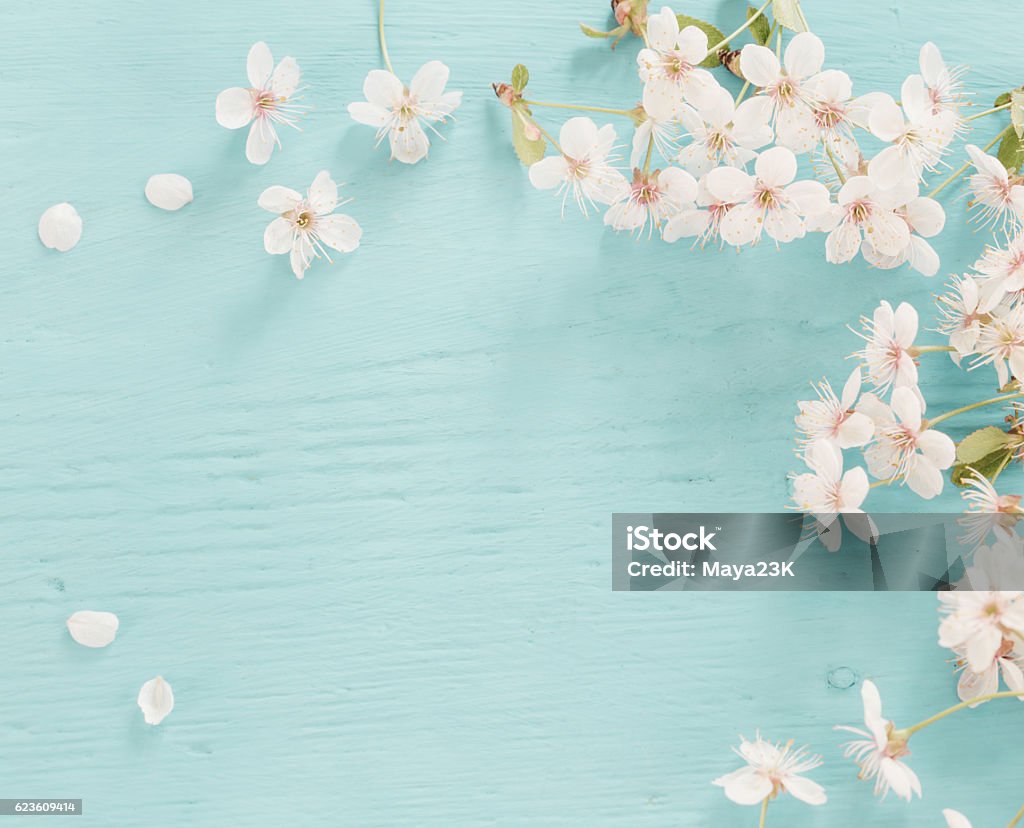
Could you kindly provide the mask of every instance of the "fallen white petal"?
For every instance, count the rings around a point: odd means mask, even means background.
[[[84,646],[94,648],[102,648],[112,643],[115,638],[119,625],[119,619],[115,614],[108,612],[83,610],[74,613],[67,620],[66,625],[73,639],[78,643]]]
[[[191,183],[187,178],[176,174],[158,174],[150,177],[145,188],[145,194],[148,201],[156,207],[170,211],[178,210],[193,200],[193,191]]]
[[[137,702],[143,713],[146,724],[157,725],[173,710],[174,698],[171,686],[160,676],[159,676],[146,682],[141,688]]]
[[[55,249],[61,252],[66,252],[76,246],[81,237],[83,224],[82,219],[73,206],[65,202],[51,207],[44,212],[39,221],[38,230],[39,238],[47,248]]]

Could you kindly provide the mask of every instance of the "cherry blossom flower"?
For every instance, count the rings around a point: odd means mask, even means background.
[[[104,648],[114,641],[119,625],[119,619],[114,613],[83,610],[73,613],[67,620],[66,625],[71,636],[77,643],[90,648]]]
[[[639,77],[644,82],[643,105],[646,111],[658,118],[664,120],[677,113],[682,102],[701,104],[707,94],[719,86],[713,75],[698,66],[705,59],[708,49],[707,35],[696,26],[688,26],[680,31],[677,15],[668,7],[663,7],[660,12],[649,16],[647,23],[647,48],[641,49],[637,56]]]
[[[693,208],[697,190],[697,181],[687,172],[675,166],[645,174],[640,169],[634,170],[633,182],[618,194],[618,198],[605,213],[604,223],[611,226],[616,230],[630,230],[641,234],[646,227],[650,236],[665,221],[683,210]]]
[[[711,194],[721,201],[736,205],[722,217],[720,228],[722,238],[728,243],[737,247],[756,242],[764,231],[777,242],[787,242],[804,235],[805,229],[802,216],[818,214],[826,210],[829,202],[828,191],[820,182],[807,180],[793,183],[797,170],[796,158],[788,148],[776,146],[765,151],[756,160],[754,177],[733,167],[719,167],[708,173],[707,185]]]
[[[963,100],[962,77],[966,70],[965,67],[947,67],[937,46],[933,43],[927,42],[921,48],[919,54],[919,65],[922,81],[931,105],[931,114],[938,114],[942,112],[952,112],[957,119],[957,132],[962,129],[963,123],[959,113]]]
[[[938,330],[949,337],[950,344],[957,350],[951,355],[958,364],[961,356],[973,354],[980,332],[980,322],[988,316],[979,311],[980,294],[977,281],[970,275],[954,276],[950,283],[951,291],[937,298],[940,315]]]
[[[292,57],[284,57],[275,68],[272,54],[266,43],[258,42],[251,47],[247,60],[248,88],[235,87],[224,90],[216,98],[216,119],[220,125],[229,129],[239,129],[251,124],[246,145],[246,157],[253,164],[262,165],[268,162],[275,146],[282,146],[274,125],[285,125],[298,129],[297,122],[305,109],[295,103],[294,96],[299,84],[301,75],[297,62]]]
[[[827,441],[842,449],[864,446],[873,436],[874,424],[869,417],[853,410],[861,389],[862,379],[860,367],[853,369],[843,388],[841,397],[837,397],[827,380],[815,386],[818,400],[798,401],[800,412],[795,419],[798,430],[805,435],[805,442]]]
[[[665,241],[672,243],[683,237],[691,237],[695,239],[694,244],[703,247],[708,241],[721,240],[720,231],[721,220],[734,205],[729,202],[719,200],[711,194],[707,187],[707,174],[698,181],[696,203],[700,209],[684,209],[670,218],[663,229],[663,237]]]
[[[945,214],[940,204],[932,198],[916,196],[916,184],[913,189],[915,197],[911,198],[907,203],[895,212],[905,222],[910,233],[907,245],[896,255],[885,255],[867,238],[860,249],[866,261],[878,268],[889,269],[908,263],[916,270],[926,276],[933,276],[937,273],[940,262],[937,254],[925,238],[930,238],[941,232],[945,222]]]
[[[878,391],[886,391],[892,386],[917,386],[917,367],[910,353],[918,328],[918,314],[912,306],[905,302],[901,303],[894,312],[890,304],[882,299],[870,320],[862,317],[864,332],[859,334],[866,342],[866,347],[856,354],[867,364],[868,378]]]
[[[869,118],[869,128],[876,137],[891,144],[876,155],[869,163],[869,176],[883,187],[891,187],[901,181],[914,181],[920,179],[924,171],[934,171],[955,133],[956,118],[953,112],[945,110],[933,114],[931,100],[921,77],[913,74],[905,80],[901,89],[901,107],[890,98],[878,101],[872,108]]]
[[[793,481],[793,499],[801,511],[817,515],[834,515],[846,512],[861,512],[860,508],[869,491],[868,478],[863,468],[857,467],[843,473],[843,456],[837,445],[827,441],[818,441],[805,448],[804,458],[811,472],[796,476]]]
[[[757,156],[755,151],[772,140],[772,130],[759,119],[760,105],[752,99],[743,102],[737,107],[731,94],[722,88],[708,94],[708,99],[698,110],[686,104],[681,108],[680,119],[692,142],[679,152],[678,162],[696,176],[700,176],[721,165],[742,167]]]
[[[806,748],[793,749],[793,741],[783,744],[774,744],[764,740],[758,735],[753,742],[742,738],[740,747],[734,750],[747,764],[743,767],[714,780],[713,784],[722,787],[727,797],[735,803],[743,805],[757,805],[767,798],[783,793],[788,793],[801,801],[811,805],[826,804],[827,798],[824,787],[802,775],[822,765],[820,756],[810,755]]]
[[[906,221],[894,211],[908,202],[905,193],[898,188],[886,190],[879,187],[868,176],[854,176],[842,185],[837,197],[838,202],[814,221],[814,229],[830,231],[826,239],[826,260],[833,263],[843,263],[852,260],[860,250],[866,237],[874,249],[886,256],[898,256],[910,244],[910,230]]]
[[[408,88],[392,72],[379,69],[371,70],[364,81],[363,90],[366,101],[350,103],[347,109],[351,117],[359,123],[377,128],[377,145],[386,137],[390,140],[391,158],[411,165],[427,157],[430,143],[424,125],[440,137],[434,124],[444,122],[461,103],[462,91],[444,92],[449,76],[449,68],[439,61],[430,61],[417,70]]]
[[[983,226],[997,226],[1001,230],[1005,230],[1008,223],[1015,228],[1019,228],[1024,220],[1024,185],[1017,176],[1012,183],[1006,169],[998,159],[985,153],[973,144],[967,144],[965,148],[976,171],[967,179],[973,195],[972,205],[975,209],[975,219]]]
[[[1014,528],[1024,514],[1024,510],[1020,506],[1022,497],[1018,495],[1000,495],[991,481],[983,475],[972,469],[963,479],[964,488],[961,493],[968,506],[964,517],[958,519],[958,524],[965,527],[966,531],[960,542],[976,547],[982,544],[987,538],[991,531],[1002,537],[1013,537]]]
[[[990,665],[981,672],[974,672],[968,664],[963,651],[958,651],[960,670],[960,676],[957,687],[958,697],[963,701],[969,701],[998,692],[1000,676],[1009,690],[1024,693],[1024,657],[1015,650],[1016,644],[1013,639],[1004,637]],[[978,707],[974,703],[971,707]]]
[[[1024,305],[1016,305],[1009,308],[994,309],[988,321],[980,323],[980,330],[976,346],[976,356],[972,364],[972,369],[985,364],[993,364],[1001,387],[1007,384],[1011,373],[1016,379],[1024,379]]]
[[[611,165],[609,158],[616,136],[613,125],[606,125],[599,129],[590,118],[577,117],[567,120],[560,130],[559,141],[562,154],[545,158],[531,165],[529,175],[531,183],[539,189],[557,188],[562,195],[562,211],[564,216],[565,202],[571,195],[583,214],[587,216],[589,207],[613,203],[629,185],[622,173]]]
[[[1024,233],[1020,233],[1006,243],[1006,248],[987,246],[982,256],[973,266],[981,283],[980,288],[981,297],[979,305],[983,312],[991,311],[1009,295],[1024,291]]]
[[[38,236],[45,247],[56,250],[61,253],[69,251],[77,245],[82,235],[83,222],[76,209],[70,204],[65,202],[50,207],[41,216],[38,225]]]
[[[869,471],[879,480],[903,480],[916,494],[925,499],[931,499],[942,491],[944,480],[942,470],[949,468],[955,460],[955,443],[945,434],[928,427],[922,419],[923,405],[919,393],[914,389],[903,386],[892,389],[891,408],[872,394],[865,394],[858,406],[859,411],[871,417],[875,423],[875,441],[864,451]]]
[[[266,189],[257,200],[260,207],[278,215],[268,226],[264,235],[265,250],[272,254],[290,254],[292,270],[297,278],[301,279],[314,258],[324,257],[331,261],[327,248],[346,253],[354,251],[359,245],[362,231],[354,219],[347,215],[333,213],[338,204],[337,184],[332,180],[328,171],[324,170],[317,175],[309,189],[306,198],[296,191],[280,186],[273,186]]]
[[[891,789],[898,797],[910,801],[915,793],[920,798],[922,793],[919,779],[912,769],[902,760],[911,754],[907,747],[908,735],[894,729],[893,723],[882,716],[881,701],[877,687],[869,680],[864,680],[862,687],[862,697],[866,730],[847,726],[837,726],[837,730],[846,731],[865,738],[851,741],[845,746],[844,755],[853,759],[861,768],[859,778],[874,782],[874,794],[884,799]]]
[[[137,699],[137,703],[143,713],[145,722],[151,725],[159,725],[174,708],[174,695],[170,684],[161,676],[157,677],[148,681],[142,686]]]
[[[799,153],[808,151],[818,142],[819,130],[814,114],[815,98],[809,85],[809,80],[820,72],[824,59],[824,46],[817,36],[808,31],[795,35],[786,48],[782,65],[772,50],[757,44],[748,44],[742,48],[740,61],[745,78],[761,89],[763,97],[755,98],[765,102],[764,119],[773,123],[777,144]]]

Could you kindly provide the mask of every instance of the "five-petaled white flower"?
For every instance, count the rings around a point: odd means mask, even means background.
[[[980,330],[975,349],[977,355],[972,363],[972,367],[992,363],[996,371],[1000,386],[1006,385],[1011,375],[1018,380],[1024,380],[1024,305],[1018,304],[1006,309],[1001,307],[994,310],[988,321],[980,324]]]
[[[273,254],[289,253],[292,269],[297,278],[302,279],[314,258],[324,257],[331,261],[327,248],[346,253],[351,252],[359,246],[362,230],[351,216],[333,213],[338,204],[337,184],[332,180],[328,171],[324,170],[316,176],[305,197],[293,190],[282,186],[270,186],[259,196],[258,206],[278,215],[267,227],[264,236],[264,244],[267,252]]]
[[[837,730],[847,731],[866,738],[851,741],[845,745],[844,755],[853,759],[861,768],[859,778],[875,781],[874,788],[875,795],[884,798],[891,789],[898,797],[911,801],[914,793],[921,798],[921,784],[916,774],[902,759],[911,754],[907,747],[908,735],[895,730],[892,722],[883,718],[879,692],[873,682],[865,680],[862,686],[862,699],[864,707],[864,720],[867,730],[846,726],[837,726]]]
[[[759,118],[760,108],[755,100],[744,101],[737,107],[731,94],[722,88],[709,92],[706,102],[698,108],[683,105],[679,118],[692,141],[680,151],[678,158],[680,164],[696,176],[700,176],[721,165],[741,167],[758,155],[755,151],[772,140],[771,129]]]
[[[557,188],[562,195],[563,216],[566,201],[571,195],[583,214],[587,216],[589,208],[601,204],[612,204],[629,185],[622,173],[611,164],[609,158],[616,136],[614,128],[610,123],[599,129],[591,119],[586,117],[570,118],[562,127],[558,136],[562,155],[548,156],[530,166],[529,175],[531,183],[539,189]]]
[[[907,196],[897,188],[888,190],[878,187],[868,176],[855,176],[847,180],[838,193],[836,205],[830,205],[829,210],[816,220],[816,229],[830,231],[826,239],[826,259],[833,263],[843,263],[852,260],[860,250],[865,239],[870,239],[870,245],[882,255],[898,256],[910,243],[910,231],[906,221],[895,213],[895,209],[907,203]]]
[[[958,696],[962,701],[967,702],[998,692],[1001,677],[1009,690],[1024,694],[1024,654],[1017,651],[1018,642],[1010,638],[1004,638],[991,663],[986,669],[980,672],[974,672],[968,664],[964,652],[957,650],[959,665],[961,672],[957,687]],[[979,703],[973,703],[969,707],[977,707]],[[1024,695],[1019,699],[1024,702]]]
[[[979,303],[980,310],[984,312],[991,311],[1005,299],[1014,294],[1020,299],[1020,292],[1024,291],[1024,233],[1019,233],[1003,247],[987,246],[981,257],[974,265],[978,279],[982,280],[980,287],[981,299]]]
[[[956,350],[951,355],[958,364],[961,357],[973,353],[980,333],[980,324],[985,315],[979,310],[980,296],[978,282],[970,275],[954,276],[949,285],[951,290],[937,299],[940,316],[938,331],[948,336],[951,346]]]
[[[620,192],[617,199],[604,215],[604,223],[618,230],[630,230],[641,234],[646,227],[650,236],[666,220],[684,210],[693,208],[698,184],[691,174],[675,166],[645,174],[637,168],[631,183]]]
[[[693,207],[684,209],[670,218],[663,229],[663,239],[671,244],[683,237],[695,237],[694,244],[702,247],[709,241],[720,239],[720,228],[721,220],[734,205],[729,202],[723,201],[711,194],[707,187],[707,174],[698,181],[696,203],[700,209]]]
[[[430,143],[424,125],[440,137],[434,124],[444,122],[461,103],[462,91],[444,92],[450,74],[448,67],[439,61],[429,61],[417,71],[408,87],[390,71],[376,69],[369,72],[364,82],[363,91],[366,101],[349,103],[348,112],[355,121],[377,128],[377,144],[388,136],[392,158],[404,163],[413,164],[427,157]]]
[[[767,798],[786,792],[809,805],[824,805],[827,800],[825,788],[802,775],[820,766],[823,762],[819,756],[810,755],[806,748],[793,749],[793,741],[783,744],[774,744],[762,739],[759,734],[753,742],[741,737],[740,747],[733,750],[748,764],[714,780],[713,784],[722,787],[727,797],[735,803],[743,805],[757,805]]]
[[[869,471],[879,480],[902,480],[921,498],[930,499],[941,493],[944,481],[942,470],[949,468],[955,460],[956,445],[949,436],[929,427],[922,418],[923,402],[916,388],[903,386],[892,389],[891,408],[872,394],[864,394],[857,409],[875,421],[875,440],[864,452]]]
[[[910,182],[908,187],[896,186],[892,191],[910,199],[896,210],[896,214],[906,225],[909,236],[908,244],[895,255],[883,254],[873,243],[872,239],[865,237],[861,249],[863,257],[869,264],[882,269],[890,269],[908,263],[916,270],[926,276],[935,276],[940,264],[938,255],[925,238],[930,238],[941,232],[945,222],[945,214],[940,204],[932,198],[917,195],[916,183]]]
[[[797,401],[800,412],[795,419],[797,429],[805,435],[805,442],[826,441],[832,443],[841,449],[863,446],[870,440],[875,426],[869,417],[853,410],[861,389],[862,381],[861,371],[858,366],[852,371],[843,388],[841,396],[837,397],[830,383],[826,380],[814,386],[818,396],[817,400]]]
[[[952,111],[944,110],[934,112],[930,96],[920,75],[912,75],[906,78],[901,88],[901,106],[890,98],[880,100],[872,107],[869,119],[870,130],[878,138],[891,144],[869,161],[868,173],[881,187],[891,187],[901,181],[917,181],[925,171],[934,171],[955,133],[956,117]]]
[[[962,78],[966,67],[948,67],[943,59],[940,51],[934,43],[928,42],[921,47],[919,54],[919,66],[922,80],[926,90],[933,115],[945,111],[952,112],[957,118],[957,130],[961,130],[962,122],[958,116],[963,97],[962,88]]]
[[[877,390],[886,391],[891,386],[917,386],[917,367],[910,353],[918,328],[918,315],[914,307],[905,302],[901,303],[894,312],[889,302],[882,300],[870,319],[862,317],[864,332],[859,334],[866,342],[866,347],[856,354],[867,364],[868,378]]]
[[[1008,223],[1014,228],[1019,228],[1024,220],[1024,185],[1017,175],[1011,183],[1007,170],[998,159],[985,153],[973,144],[968,144],[965,148],[976,171],[967,179],[973,195],[973,206],[976,211],[974,219],[984,226],[997,225],[999,230],[1005,230]]]
[[[246,157],[251,163],[260,165],[268,163],[275,146],[281,146],[274,124],[283,124],[297,129],[297,120],[305,109],[296,104],[293,97],[300,81],[300,68],[292,57],[283,58],[275,68],[272,54],[266,43],[258,42],[251,47],[247,60],[248,88],[235,87],[224,90],[216,98],[216,116],[218,124],[230,129],[238,129],[251,124],[246,145]]]
[[[843,456],[841,451],[833,442],[819,441],[808,445],[804,453],[805,462],[812,471],[796,476],[793,481],[793,498],[797,508],[804,512],[816,515],[832,516],[844,513],[856,513],[861,511],[861,506],[869,491],[868,477],[863,468],[856,467],[843,473]]]
[[[707,184],[709,191],[718,199],[735,205],[721,219],[720,232],[725,242],[738,247],[758,241],[763,231],[777,242],[787,242],[804,235],[805,229],[802,216],[820,214],[827,209],[829,201],[828,191],[820,182],[808,180],[793,182],[797,172],[797,163],[793,152],[786,148],[777,146],[765,151],[756,160],[754,177],[733,167],[719,167],[708,173]]]
[[[650,15],[647,22],[647,46],[637,54],[638,74],[644,83],[643,98],[644,109],[659,120],[666,120],[677,114],[683,101],[698,105],[704,102],[709,93],[720,86],[708,71],[698,66],[707,57],[708,41],[706,33],[692,25],[680,30],[677,15],[668,7],[663,7],[659,13]]]

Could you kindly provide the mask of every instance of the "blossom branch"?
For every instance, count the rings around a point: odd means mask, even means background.
[[[927,420],[926,427],[930,428],[937,424],[960,414],[990,405],[1019,398],[1024,396],[1024,392],[1018,392],[1010,394],[994,397],[954,409]]]
[[[767,8],[775,0],[766,0],[756,11],[754,14],[750,15],[746,22],[729,35],[706,52],[704,59],[718,52],[723,46],[727,45],[730,41],[744,32],[759,19]]]
[[[1002,691],[981,696],[959,703],[899,732],[901,737],[908,738],[915,733],[959,711],[993,700],[1005,698],[1019,698],[1024,697],[1024,691]]]
[[[385,64],[389,72],[394,73],[387,46],[384,28],[384,10],[385,0],[379,0],[378,17],[378,31],[380,46]]]
[[[997,112],[1002,111],[1011,107],[1012,103],[1007,103],[1002,105],[994,107],[979,113],[969,116],[964,119],[966,121],[972,121]]]
[[[767,808],[768,806],[770,797],[764,797],[766,798],[762,801],[759,818],[759,824],[758,828],[764,828],[765,824]],[[1012,825],[1009,827],[1012,828]]]
[[[546,102],[522,99],[522,103],[532,107],[533,106],[595,112],[619,115],[629,117],[633,117],[633,110],[620,109],[596,106],[553,102]]]
[[[1008,825],[1007,828],[1015,828],[1024,816],[1024,806],[1022,806],[1015,816]]]

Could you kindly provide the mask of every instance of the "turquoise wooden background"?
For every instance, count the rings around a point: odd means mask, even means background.
[[[85,797],[84,825],[411,826],[432,825],[753,826],[757,811],[731,805],[709,780],[737,765],[729,750],[739,733],[811,743],[828,761],[816,774],[832,800],[823,810],[784,800],[769,809],[769,826],[937,826],[942,806],[962,809],[980,826],[1005,824],[1021,802],[1020,767],[1007,758],[1022,710],[1006,702],[914,738],[925,801],[877,803],[839,754],[832,724],[860,719],[858,690],[829,687],[828,671],[844,666],[879,682],[888,714],[907,724],[955,699],[950,669],[936,643],[936,602],[929,595],[629,595],[610,592],[609,513],[618,510],[774,510],[784,503],[793,460],[792,402],[825,373],[841,383],[857,340],[845,327],[882,298],[915,300],[923,315],[940,284],[911,273],[825,265],[821,235],[777,251],[767,244],[739,255],[636,242],[575,216],[559,223],[557,200],[533,190],[510,153],[507,116],[488,88],[521,59],[532,69],[532,95],[622,106],[636,101],[635,40],[614,52],[577,34],[576,23],[606,21],[607,2],[430,3],[390,0],[388,30],[397,70],[407,78],[426,59],[444,59],[466,102],[427,163],[407,169],[372,149],[373,134],[343,114],[378,59],[372,3],[158,2],[5,4],[0,10],[0,73],[7,103],[0,134],[3,277],[0,281],[0,540],[3,559],[0,796]],[[952,62],[972,64],[979,104],[1021,81],[1019,51],[997,33],[1005,3],[821,2],[805,10],[827,45],[828,65],[850,70],[858,90],[897,90],[924,40],[934,39]],[[332,268],[319,262],[301,284],[260,245],[267,215],[254,202],[270,183],[305,188],[321,167],[347,183],[365,244]],[[212,104],[220,89],[243,82],[246,49],[259,38],[301,62],[315,111],[264,169],[245,163],[242,136],[217,127]],[[43,249],[34,235],[39,213],[60,200],[73,201],[86,221],[82,244],[64,257]],[[62,624],[76,608],[115,610],[123,623],[117,643],[98,653],[74,645]],[[933,411],[986,394],[992,377],[972,374],[967,395],[945,357],[932,357],[923,367]],[[196,202],[176,215],[150,208],[141,194],[148,175],[170,170],[192,178]],[[950,227],[938,243],[947,273],[970,264],[984,241],[965,228],[962,201],[949,201]],[[161,672],[174,686],[178,706],[160,728],[145,726],[133,700],[143,681]],[[695,0],[679,10],[735,27],[742,4]],[[875,508],[960,508],[954,492],[929,505],[890,491],[876,496]]]

